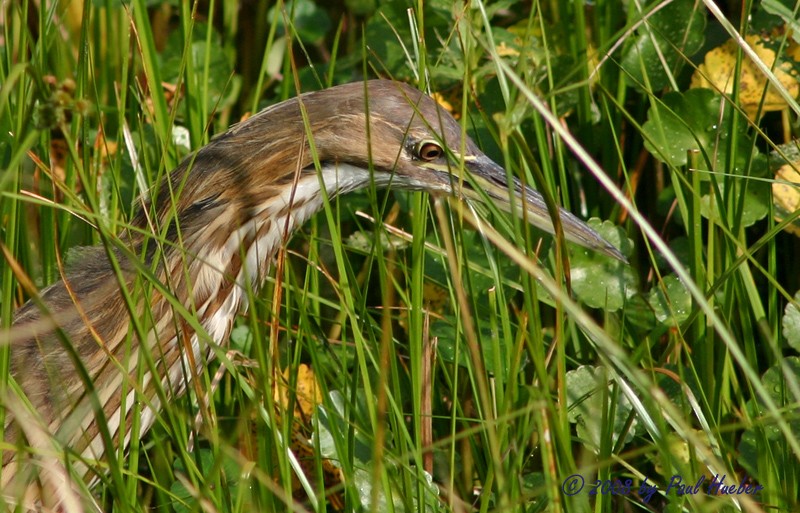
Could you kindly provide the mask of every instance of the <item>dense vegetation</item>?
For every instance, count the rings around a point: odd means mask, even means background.
[[[596,227],[629,258],[629,265],[568,245],[568,261],[558,258],[557,243],[515,219],[486,208],[480,229],[453,202],[419,193],[369,191],[337,200],[295,235],[254,306],[237,324],[230,341],[191,393],[171,403],[154,429],[114,461],[92,492],[107,511],[738,511],[796,511],[800,506],[800,319],[796,199],[798,107],[797,5],[781,0],[718,6],[710,2],[428,1],[161,2],[150,0],[21,1],[0,3],[0,142],[0,316],[5,327],[33,290],[58,280],[77,248],[116,237],[131,218],[139,197],[190,153],[247,115],[298,93],[377,76],[402,80],[436,95],[490,157]],[[0,368],[7,368],[9,347],[2,345]]]

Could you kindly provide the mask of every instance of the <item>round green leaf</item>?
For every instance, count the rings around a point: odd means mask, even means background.
[[[192,461],[200,466],[192,471],[211,480],[211,475],[218,474],[222,486],[227,486],[230,490],[230,495],[236,496],[241,473],[241,469],[238,463],[229,456],[215,455],[210,449],[202,448],[197,450],[197,457]],[[196,511],[199,506],[195,491],[191,490],[188,479],[176,478],[170,488],[170,492],[174,498],[172,504],[173,510],[177,513]],[[174,465],[174,471],[179,475],[186,475],[187,471],[182,460],[176,459]]]
[[[567,372],[566,379],[568,410],[568,418],[570,422],[577,424],[577,435],[596,450],[600,449],[602,441],[608,437],[606,431],[609,427],[613,430],[612,437],[614,442],[624,435],[627,442],[633,439],[633,429],[625,430],[632,407],[626,397],[610,385],[608,374],[604,367],[582,366],[575,370]],[[605,422],[612,414],[613,409],[613,420],[611,424]]]
[[[311,0],[291,0],[282,4],[281,12],[276,12],[279,4],[270,9],[268,16],[270,20],[274,20],[280,30],[284,31],[286,26],[284,14],[290,18],[291,27],[301,41],[308,43],[318,43],[327,33],[331,27],[331,21],[326,11],[321,8]]]
[[[691,313],[692,303],[691,295],[678,277],[674,275],[670,275],[665,277],[661,283],[655,285],[648,295],[648,301],[653,309],[657,321],[663,325],[676,326],[685,321]]]
[[[718,142],[722,147],[729,138],[727,116],[720,121],[721,97],[713,91],[705,89],[692,89],[684,93],[671,92],[664,96],[661,103],[653,106],[648,113],[648,120],[643,126],[646,147],[655,157],[674,167],[680,167],[687,164],[687,152],[701,150],[707,155],[722,157],[727,153],[717,146]]]
[[[471,362],[467,347],[463,340],[463,335],[458,327],[457,320],[454,316],[448,315],[443,319],[435,321],[430,328],[431,335],[437,338],[438,342],[437,347],[438,354],[444,362],[455,363],[466,368],[471,368]],[[487,328],[481,327],[480,332],[480,340],[485,341],[481,346],[482,357],[488,372],[503,379],[508,379],[509,370],[509,363],[513,360],[509,356],[509,350],[503,337],[498,337]],[[527,357],[523,356],[522,366],[527,363]]]
[[[768,182],[756,181],[752,181],[748,186],[746,191],[740,195],[744,201],[742,206],[741,221],[741,226],[748,227],[765,218],[769,213],[772,196],[771,184]],[[720,212],[718,200],[710,194],[706,194],[701,197],[701,215],[706,218],[720,223]]]
[[[647,84],[649,89],[657,90],[670,85],[668,70],[673,76],[686,61],[686,57],[692,57],[704,44],[706,23],[705,10],[692,0],[675,0],[648,17],[647,23],[641,24],[633,43],[623,54],[622,66],[636,84]],[[657,2],[648,2],[645,11]]]
[[[738,461],[747,471],[751,475],[758,480],[767,477],[763,474],[764,466],[759,464],[767,451],[772,454],[787,454],[791,452],[785,441],[785,436],[780,428],[773,422],[760,422],[745,430],[742,436],[740,444]],[[788,357],[769,368],[762,376],[762,382],[771,398],[779,408],[789,406],[788,411],[796,411],[796,404],[786,380],[800,381],[800,357]],[[756,418],[768,416],[768,412],[759,398],[753,398],[746,403],[750,418]],[[788,415],[785,419],[794,437],[800,436],[800,419],[795,415]]]
[[[184,75],[197,81],[190,86],[196,89],[206,91],[207,107],[209,111],[226,105],[235,99],[235,92],[238,87],[239,81],[237,77],[233,77],[233,68],[223,48],[219,34],[205,23],[197,22],[194,26],[191,35],[192,40],[188,46],[191,53],[191,65],[194,71]],[[165,82],[175,84],[179,82],[185,59],[184,53],[186,42],[181,31],[175,31],[170,34],[164,50],[160,55],[162,77]],[[205,66],[207,61],[210,72],[207,76],[200,72]],[[212,30],[212,37],[207,41],[208,30]]]
[[[633,270],[629,265],[612,258],[584,248],[570,245],[570,272],[572,289],[579,300],[591,307],[614,311],[619,310],[638,289],[637,278]],[[624,231],[612,223],[594,218],[587,223],[605,239],[627,256],[632,253],[632,241],[626,237]]]
[[[786,306],[782,322],[783,334],[790,346],[800,352],[800,308],[798,308],[798,304],[800,304],[800,291],[794,295],[793,301]]]

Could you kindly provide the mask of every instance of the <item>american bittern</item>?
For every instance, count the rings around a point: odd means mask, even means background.
[[[89,464],[130,443],[131,410],[135,402],[142,403],[141,432],[152,426],[162,401],[183,391],[211,355],[207,339],[223,345],[229,335],[236,313],[247,307],[247,287],[257,288],[264,279],[272,258],[291,232],[323,206],[322,186],[330,197],[372,185],[455,195],[469,200],[487,197],[504,207],[525,202],[526,217],[538,227],[553,232],[553,224],[540,194],[516,181],[509,187],[504,170],[484,155],[470,139],[462,140],[460,125],[431,99],[406,85],[388,81],[369,81],[309,93],[271,107],[234,127],[184,161],[149,199],[112,251],[102,247],[87,249],[63,281],[51,285],[17,312],[12,332],[11,373],[19,388],[9,387],[6,396],[6,439],[17,445],[5,448],[3,475],[4,495],[40,504],[54,499],[40,496],[41,491],[62,489],[67,476],[61,471],[66,454],[70,454],[71,479],[85,479],[94,472]],[[620,253],[571,213],[558,212],[567,239],[618,259]],[[152,268],[157,284],[146,294],[132,294],[141,284],[141,272]],[[144,369],[139,348],[143,345],[153,360]],[[162,245],[143,234],[154,230],[168,241]],[[24,397],[38,414],[38,422],[25,412]],[[144,334],[133,325],[149,326]],[[131,319],[148,319],[136,324]]]

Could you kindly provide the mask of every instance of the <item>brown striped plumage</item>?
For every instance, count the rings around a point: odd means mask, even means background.
[[[41,301],[30,301],[17,312],[12,332],[12,374],[24,394],[6,393],[6,438],[35,452],[5,450],[3,458],[3,495],[16,501],[25,492],[30,504],[69,502],[59,491],[60,446],[93,462],[110,456],[97,425],[110,427],[110,445],[128,447],[128,433],[120,443],[120,417],[127,418],[122,434],[129,432],[134,403],[145,430],[152,425],[161,402],[181,393],[212,355],[212,345],[226,343],[235,314],[247,305],[247,287],[257,289],[267,273],[271,257],[294,229],[322,207],[321,183],[331,197],[371,185],[418,189],[473,198],[478,195],[453,171],[463,166],[471,175],[470,181],[500,203],[510,204],[504,171],[481,153],[471,140],[461,138],[461,127],[432,100],[406,85],[385,81],[350,84],[300,96],[267,109],[224,133],[181,164],[152,196],[111,251],[101,247],[82,250],[65,279],[40,292]],[[570,213],[559,213],[567,238],[621,259],[620,254]],[[529,219],[552,232],[549,215],[537,193],[516,183],[517,200],[525,197]],[[78,479],[92,478],[93,468],[76,465]],[[23,394],[39,417],[38,429],[23,404]],[[95,407],[102,406],[103,423],[97,423]],[[162,387],[153,386],[152,379],[161,380]],[[40,498],[38,486],[48,493]],[[144,355],[153,359],[145,366]]]

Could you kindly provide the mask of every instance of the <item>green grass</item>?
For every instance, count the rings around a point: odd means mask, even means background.
[[[216,2],[152,5],[142,0],[126,3],[87,2],[80,8],[48,2],[5,2],[0,47],[0,165],[1,319],[10,327],[14,310],[31,295],[25,280],[40,288],[58,279],[72,247],[112,243],[126,227],[140,194],[159,182],[187,155],[248,113],[304,91],[378,75],[406,80],[448,99],[468,132],[496,162],[580,216],[610,220],[597,228],[629,256],[630,267],[557,242],[489,206],[476,217],[456,201],[414,193],[367,191],[330,202],[280,253],[271,277],[197,384],[200,389],[169,403],[150,432],[103,464],[110,466],[92,492],[106,511],[325,511],[341,498],[346,511],[796,511],[800,505],[800,388],[796,326],[797,242],[785,229],[798,215],[777,222],[770,187],[789,150],[783,128],[796,137],[797,104],[753,121],[727,96],[688,89],[691,75],[706,53],[735,34],[774,32],[770,44],[783,57],[790,41],[776,5],[746,4],[742,12],[717,13],[687,1],[644,5],[607,2],[481,3],[355,1],[282,4]],[[291,414],[276,414],[273,385],[284,370],[293,391],[300,363],[313,368],[323,401],[307,424],[313,450],[286,451],[293,432]],[[727,475],[726,486],[746,478],[764,487],[759,495],[709,496],[706,486],[714,474]],[[708,474],[700,495],[665,492],[675,474],[692,485]],[[344,480],[325,492],[327,457],[339,468]],[[573,495],[565,493],[571,476],[581,475],[587,486]],[[639,491],[644,480],[658,489],[647,502]],[[67,152],[57,167],[53,147],[61,139]],[[7,368],[9,346],[0,349],[0,369]],[[739,51],[732,66],[744,67],[749,58]]]

